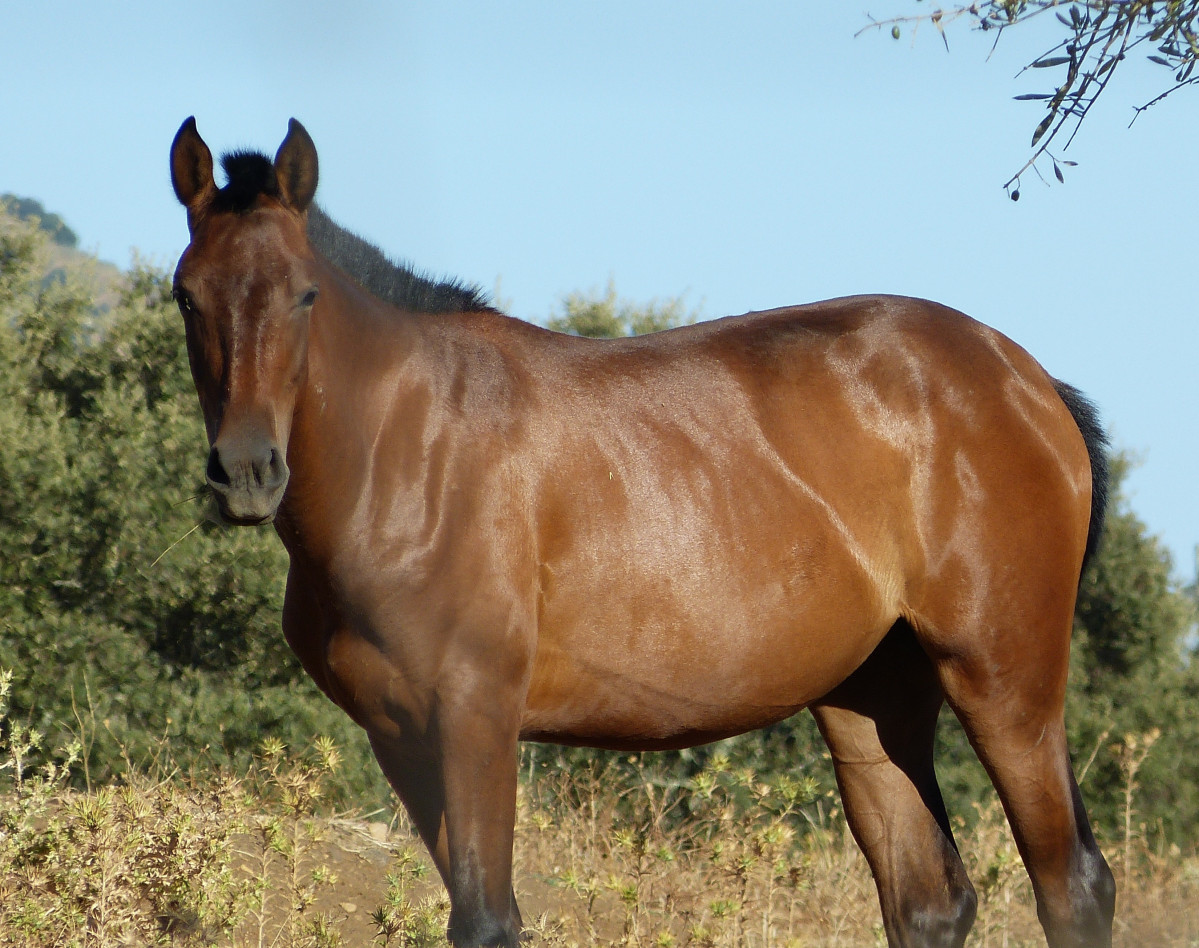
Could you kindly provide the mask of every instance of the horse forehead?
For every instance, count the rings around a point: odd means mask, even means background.
[[[181,269],[200,273],[205,282],[231,278],[239,283],[265,281],[273,283],[288,280],[297,271],[313,258],[300,221],[289,220],[285,212],[271,212],[264,209],[241,214],[225,213],[216,216],[197,231],[181,262]]]

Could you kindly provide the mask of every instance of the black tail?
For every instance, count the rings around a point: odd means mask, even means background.
[[[1092,475],[1092,494],[1090,523],[1083,564],[1084,570],[1098,547],[1101,538],[1107,505],[1109,484],[1108,451],[1109,444],[1107,436],[1099,421],[1098,411],[1093,403],[1077,389],[1061,381],[1054,380],[1055,388],[1076,422],[1088,450]]]

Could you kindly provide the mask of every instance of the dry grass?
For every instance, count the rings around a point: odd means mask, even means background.
[[[674,792],[654,785],[652,778],[618,798],[610,783],[591,775],[562,777],[569,785],[556,793],[528,792],[522,795],[517,843],[518,883],[524,905],[550,905],[549,914],[536,925],[547,945],[737,946],[747,948],[787,948],[885,945],[873,882],[833,800],[802,810],[816,817],[797,820],[793,787],[771,785],[750,772],[729,772],[714,758],[716,771]],[[1162,844],[1142,826],[1104,847],[1121,887],[1116,932],[1116,945],[1194,948],[1199,944],[1199,855]],[[978,806],[971,822],[959,820],[955,832],[979,899],[979,914],[969,945],[1010,948],[1046,944],[1036,916],[1031,887],[998,802]],[[686,799],[694,807],[686,819],[671,821],[671,807]]]
[[[0,946],[42,946],[223,945],[241,948],[326,948],[373,945],[388,948],[442,945],[448,906],[426,856],[401,817],[393,827],[354,819],[319,817],[324,782],[338,764],[337,749],[322,741],[299,758],[268,742],[253,773],[198,782],[165,772],[86,792],[68,790],[67,767],[40,764],[39,736],[1,719],[0,770],[8,785],[0,803]],[[814,785],[732,769],[718,755],[695,780],[671,782],[647,767],[630,776],[600,766],[542,777],[521,788],[516,853],[517,890],[535,943],[553,948],[592,945],[767,948],[884,945],[873,883],[833,799],[816,798]],[[1152,747],[1151,736],[1130,737],[1109,750],[1127,763],[1127,819],[1104,848],[1121,885],[1117,945],[1199,947],[1199,855],[1166,845],[1134,818],[1137,770]],[[980,913],[970,944],[990,948],[1043,945],[1027,879],[998,806],[988,803],[957,829],[964,858],[979,895]],[[0,720],[6,679],[0,674]]]

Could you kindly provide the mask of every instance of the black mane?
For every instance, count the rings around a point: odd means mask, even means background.
[[[482,311],[492,308],[485,294],[479,287],[454,279],[435,280],[387,257],[379,248],[335,223],[314,203],[308,210],[307,234],[312,247],[375,296],[402,308],[433,314]],[[222,156],[221,163],[229,182],[218,191],[214,204],[216,210],[240,213],[250,210],[260,195],[281,197],[273,162],[264,154],[248,151],[236,151]]]
[[[406,265],[392,261],[376,246],[332,221],[321,208],[314,204],[308,210],[307,234],[311,245],[331,263],[352,277],[374,295],[399,307],[420,312],[443,313],[483,311],[492,308],[485,294],[479,287],[454,279],[436,280],[418,272]]]

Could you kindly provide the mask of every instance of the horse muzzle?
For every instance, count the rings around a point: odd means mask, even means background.
[[[272,521],[284,494],[290,474],[281,449],[272,442],[256,439],[242,439],[223,443],[219,438],[210,451],[206,473],[207,482],[214,495],[221,520],[228,524],[242,526],[261,525]]]

